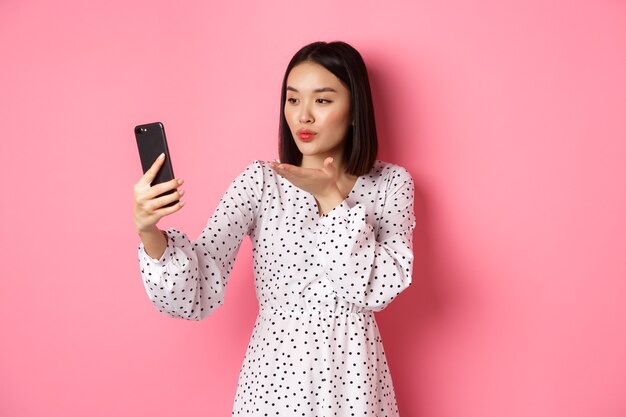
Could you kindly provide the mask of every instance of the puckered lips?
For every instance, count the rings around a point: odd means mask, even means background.
[[[301,141],[305,142],[309,142],[313,140],[317,134],[318,133],[309,129],[297,129],[296,134]]]

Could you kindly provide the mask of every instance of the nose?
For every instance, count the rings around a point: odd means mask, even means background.
[[[303,124],[309,124],[314,122],[314,118],[312,114],[312,113],[307,105],[301,105],[300,108],[299,122]]]

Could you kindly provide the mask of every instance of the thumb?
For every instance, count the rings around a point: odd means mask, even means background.
[[[142,177],[140,181],[148,185],[152,183],[164,162],[165,154],[161,153]]]
[[[332,157],[329,157],[324,160],[324,166],[323,171],[329,176],[336,179],[338,172],[336,166],[333,164],[334,160]]]

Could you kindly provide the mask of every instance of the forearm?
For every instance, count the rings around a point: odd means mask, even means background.
[[[161,230],[155,227],[145,231],[138,231],[139,236],[143,243],[145,252],[154,259],[160,259],[163,255],[165,251],[167,244],[167,239]]]

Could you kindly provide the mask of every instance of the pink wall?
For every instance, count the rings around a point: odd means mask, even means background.
[[[139,275],[132,215],[132,186],[141,174],[131,127],[160,119],[167,127],[176,174],[186,179],[187,207],[161,226],[176,226],[197,237],[229,181],[251,160],[275,158],[280,79],[289,58],[301,45],[316,40],[346,39],[361,51],[370,67],[382,145],[381,158],[407,166],[418,185],[415,285],[378,316],[403,417],[616,417],[626,415],[626,111],[626,2],[614,0],[562,1],[372,1],[262,2],[72,1],[3,0],[0,4],[0,85],[1,169],[0,416],[224,416],[230,413],[238,372],[256,313],[249,243],[244,244],[228,290],[225,306],[203,322],[187,322],[160,315],[147,298]]]

